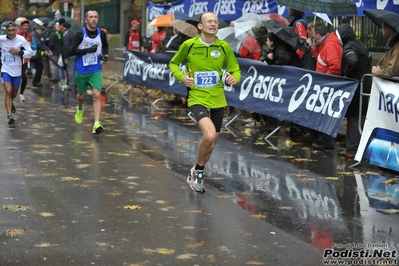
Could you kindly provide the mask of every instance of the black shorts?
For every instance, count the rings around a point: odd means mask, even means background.
[[[190,110],[191,114],[198,123],[202,118],[207,117],[209,117],[213,123],[217,132],[219,133],[221,131],[221,127],[223,122],[224,112],[224,108],[220,108],[208,109],[201,105],[194,105],[190,107]]]

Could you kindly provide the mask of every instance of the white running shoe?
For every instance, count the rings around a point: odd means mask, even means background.
[[[203,184],[204,176],[204,171],[202,170],[195,170],[195,167],[192,167],[188,173],[187,182],[190,186],[190,188],[194,191],[202,193],[205,192],[205,188]]]
[[[20,99],[21,102],[25,102],[25,98],[23,94],[21,94],[19,95]]]

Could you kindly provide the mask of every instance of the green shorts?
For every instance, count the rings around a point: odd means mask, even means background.
[[[76,73],[75,77],[75,81],[77,86],[78,92],[80,94],[86,93],[87,89],[87,86],[91,86],[94,89],[101,91],[102,89],[102,71],[98,71],[90,74],[80,74]]]

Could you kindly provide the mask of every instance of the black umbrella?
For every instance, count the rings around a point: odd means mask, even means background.
[[[355,3],[350,0],[276,0],[277,4],[301,11],[306,11],[320,13],[325,13],[333,15],[357,14],[357,7]]]
[[[296,49],[306,50],[305,49],[305,41],[301,39],[300,38],[295,32],[293,27],[286,26],[279,23],[277,21],[273,19],[274,20],[270,20],[262,21],[262,23],[268,30],[268,31],[273,33],[280,39],[292,47]]]
[[[393,12],[388,10],[370,9],[366,9],[362,11],[366,16],[372,20],[377,26],[381,28],[381,23],[383,22],[387,24],[399,32],[399,14]]]
[[[196,25],[200,22],[200,18],[203,13],[199,13],[201,14],[198,14],[188,18],[186,21],[186,22],[195,26],[196,27],[198,26]],[[223,20],[219,19],[219,29],[223,28],[228,27],[228,24]]]

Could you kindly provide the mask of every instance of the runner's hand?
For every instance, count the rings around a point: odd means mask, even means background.
[[[229,73],[226,74],[226,78],[225,80],[228,84],[232,86],[236,84],[237,82],[234,76],[233,76]]]
[[[182,80],[184,85],[187,87],[191,87],[194,83],[194,79],[190,77],[190,75],[192,72],[193,71],[188,71],[183,78],[183,80]]]

